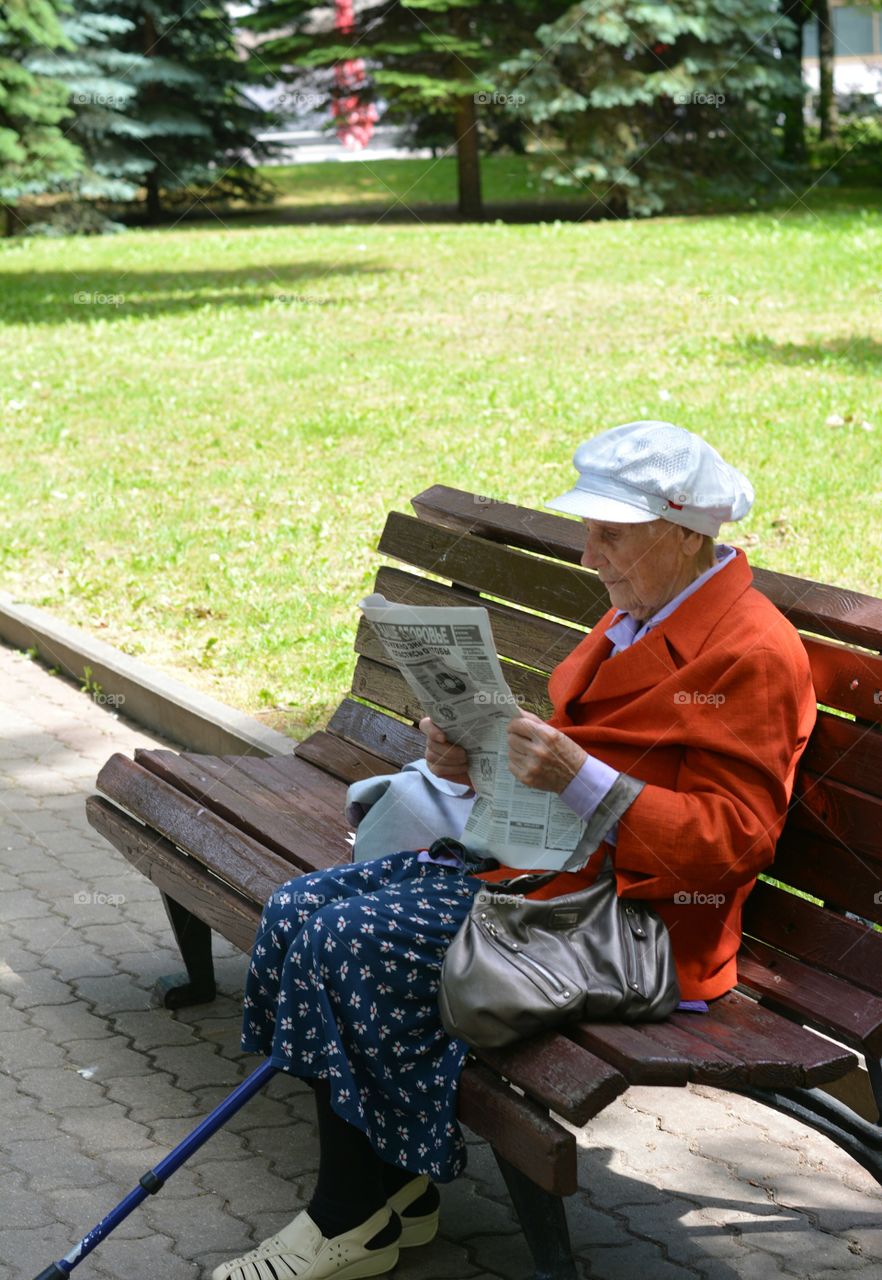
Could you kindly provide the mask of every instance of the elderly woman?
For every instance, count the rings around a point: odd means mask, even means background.
[[[619,894],[649,900],[668,926],[683,1002],[699,1012],[734,985],[742,905],[759,871],[771,862],[799,761],[815,719],[815,701],[805,652],[796,631],[753,586],[744,551],[713,543],[722,522],[743,518],[754,499],[750,484],[703,439],[670,423],[636,422],[605,432],[578,448],[576,487],[548,505],[583,518],[586,540],[582,564],[598,572],[613,606],[549,679],[553,713],[548,723],[526,713],[509,726],[509,768],[527,786],[555,792],[588,824],[596,851],[579,870],[562,872],[537,893],[551,897],[590,884],[607,855],[612,859]],[[312,1084],[316,1098],[321,1155],[317,1185],[306,1209],[257,1249],[214,1270],[213,1280],[318,1280],[375,1276],[393,1269],[401,1248],[428,1243],[438,1228],[437,1186],[461,1173],[466,1155],[456,1116],[456,1089],[468,1046],[444,1033],[436,1008],[440,965],[482,882],[509,876],[506,866],[472,875],[422,849],[299,877],[278,890],[267,903],[254,949],[245,1000],[244,1046]],[[468,784],[468,758],[426,719],[427,763],[437,777]]]

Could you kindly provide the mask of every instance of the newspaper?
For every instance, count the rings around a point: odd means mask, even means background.
[[[471,852],[517,868],[557,868],[568,864],[585,831],[585,824],[554,793],[525,786],[508,769],[507,724],[520,713],[518,703],[507,684],[495,648],[487,609],[479,607],[420,607],[388,602],[380,593],[367,597],[360,606],[390,660],[398,667],[426,715],[468,754],[468,771],[477,796],[461,839]]]

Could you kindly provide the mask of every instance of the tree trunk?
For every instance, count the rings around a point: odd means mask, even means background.
[[[799,94],[787,99],[782,106],[784,116],[783,139],[783,152],[785,160],[795,163],[805,162],[807,156],[804,115],[804,93],[801,88]],[[807,0],[782,0],[781,8],[782,16],[791,20],[796,36],[794,47],[783,51],[783,57],[792,64],[793,72],[802,80],[803,28],[811,12]]]
[[[825,140],[835,136],[838,124],[834,82],[835,52],[829,0],[815,0],[815,11],[818,27],[819,85],[818,111],[820,126],[820,139]]]
[[[458,211],[461,217],[470,220],[481,220],[483,216],[476,108],[473,94],[457,100],[454,119],[457,154],[458,184]]]
[[[147,213],[148,221],[155,224],[161,221],[162,211],[158,168],[154,168],[147,176],[145,181]]]

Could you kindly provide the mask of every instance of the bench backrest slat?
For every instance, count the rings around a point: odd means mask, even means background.
[[[396,513],[390,513],[379,546],[381,552],[437,575],[443,575],[456,583],[525,606],[537,612],[591,627],[608,609],[608,596],[597,575],[578,567],[547,560],[476,537],[451,531]]]
[[[812,773],[840,781],[873,795],[882,796],[882,732],[820,709],[816,724],[799,766]]]
[[[345,741],[364,748],[389,764],[387,772],[421,756],[425,748],[425,739],[416,727],[386,715],[351,698],[346,698],[336,710],[328,726],[328,730]]]
[[[844,845],[876,863],[882,873],[882,800],[847,785],[800,770],[796,782],[787,824],[801,831],[807,831],[832,844]]]
[[[882,995],[882,934],[776,886],[761,881],[756,884],[744,907],[743,924],[746,938],[754,937],[794,957],[808,962],[877,995]],[[749,941],[743,944],[749,952]]]
[[[879,720],[882,716],[882,655],[833,642],[802,633],[801,637],[809,658],[813,683],[819,703],[868,720]]]
[[[767,875],[836,907],[882,924],[882,890],[880,886],[880,867],[847,846],[834,846],[830,842],[786,825],[777,846],[775,860]]]
[[[317,766],[324,772],[344,782],[347,786],[353,782],[377,776],[391,771],[389,762],[324,730],[319,730],[300,742],[296,750],[297,757]]]
[[[473,590],[467,590],[415,575],[393,567],[384,567],[378,572],[375,589],[391,601],[423,606],[481,606],[488,610],[498,654],[548,673],[565,658],[586,634],[586,629],[570,626],[496,601]]]

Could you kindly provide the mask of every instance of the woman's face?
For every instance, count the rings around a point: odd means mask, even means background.
[[[607,589],[613,606],[641,620],[649,618],[696,578],[696,555],[702,544],[702,535],[662,519],[633,524],[605,522],[585,519],[586,545],[580,562],[586,567],[596,570]]]

